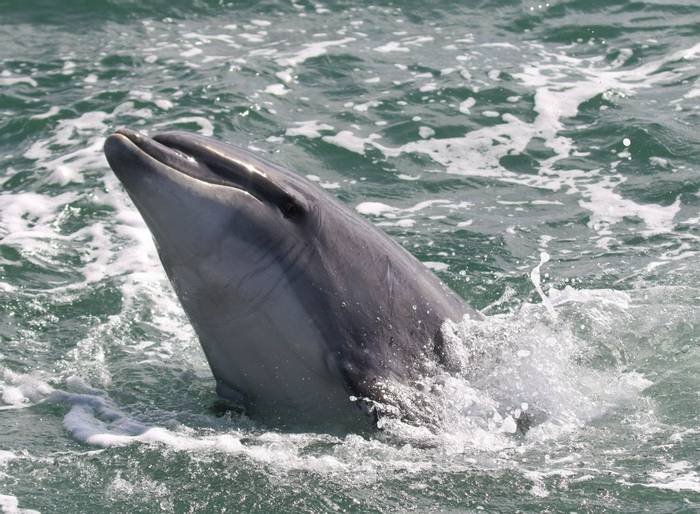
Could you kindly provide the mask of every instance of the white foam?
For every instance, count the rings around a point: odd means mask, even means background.
[[[237,35],[245,40],[250,43],[261,43],[265,41],[266,35],[267,34],[263,31],[255,33],[240,32]]]
[[[228,34],[204,34],[197,32],[187,32],[182,35],[182,37],[188,40],[195,40],[195,44],[208,44],[212,42],[220,42],[224,43],[228,46],[235,48],[240,48],[240,45],[236,43],[233,37]],[[199,53],[194,54],[198,55]]]
[[[333,127],[327,124],[320,122],[317,120],[310,120],[306,121],[302,121],[294,122],[294,127],[287,128],[285,135],[289,137],[293,137],[298,136],[310,138],[319,138],[322,136],[321,131],[332,131]]]
[[[635,483],[624,480],[619,481],[625,485],[638,485],[650,488],[680,492],[685,491],[700,492],[700,475],[693,467],[690,462],[684,461],[667,463],[665,469],[658,471],[652,471],[648,472],[649,482]]]
[[[23,156],[29,159],[38,160],[43,165],[48,168],[52,168],[58,165],[66,162],[66,157],[50,160],[54,153],[49,149],[49,145],[57,145],[66,146],[76,144],[82,141],[80,138],[95,132],[106,130],[105,120],[109,117],[106,112],[99,111],[85,112],[77,118],[73,119],[65,119],[60,121],[54,133],[53,138],[38,141],[32,144]],[[75,153],[70,156],[72,157],[80,154]]]
[[[105,398],[93,395],[64,393],[60,400],[73,405],[64,418],[64,426],[73,437],[88,444],[103,447],[116,447],[135,444],[162,445],[172,450],[205,454],[211,452],[243,455],[253,460],[282,469],[302,469],[327,472],[339,469],[343,469],[347,466],[332,455],[304,455],[300,452],[304,447],[317,441],[319,437],[334,440],[327,436],[320,436],[313,434],[282,434],[266,432],[260,433],[243,432],[239,430],[233,430],[212,435],[202,435],[187,429],[176,431],[156,426],[149,426],[131,419]]]
[[[378,221],[376,224],[379,226],[391,226],[407,228],[413,227],[416,223],[416,219],[407,218],[398,219],[393,221]]]
[[[357,104],[353,105],[353,109],[360,112],[366,112],[371,108],[381,105],[381,102],[374,100],[372,100],[361,104]]]
[[[621,221],[626,217],[638,217],[645,223],[646,228],[641,230],[641,234],[648,235],[669,232],[674,229],[674,220],[680,209],[680,196],[673,203],[667,206],[652,204],[639,204],[632,200],[624,198],[613,190],[613,186],[607,177],[599,177],[598,182],[581,186],[582,191],[586,194],[587,198],[579,201],[579,205],[592,212],[589,225],[601,234],[609,234],[609,226]],[[624,176],[615,183],[618,184],[624,182]]]
[[[102,177],[107,194],[95,189],[78,192],[70,191],[56,195],[22,192],[0,194],[0,242],[15,248],[29,261],[38,261],[42,267],[48,264],[60,270],[65,267],[66,255],[79,258],[83,279],[51,287],[47,285],[46,291],[69,300],[84,289],[86,284],[99,281],[106,277],[113,277],[122,290],[122,307],[126,313],[139,295],[148,295],[158,306],[151,323],[172,337],[161,350],[164,356],[169,351],[171,355],[183,350],[176,345],[191,344],[192,331],[167,284],[167,279],[158,263],[152,239],[142,220],[121,190],[117,180],[110,172]],[[93,170],[105,170],[106,166],[102,149],[108,119],[133,109],[128,101],[110,114],[99,112],[85,113],[76,119],[62,119],[48,137],[33,144],[25,153],[25,157],[36,160],[37,171],[48,170],[43,180],[57,181],[82,180],[82,172]],[[63,220],[74,214],[70,204],[83,199],[114,208],[114,214],[109,219],[97,221],[68,234],[62,233]],[[90,355],[85,361],[105,380],[109,379],[104,367],[94,357],[99,355],[102,337],[99,332],[119,323],[119,318],[112,316],[108,322],[91,330],[86,339],[76,346],[76,358],[83,351]],[[28,383],[15,384],[5,381],[5,400],[11,403],[1,408],[21,408],[35,401],[27,390]]]
[[[422,261],[423,264],[430,269],[436,271],[446,271],[449,269],[449,265],[445,263],[436,261]]]
[[[399,42],[391,41],[385,44],[375,47],[374,51],[382,53],[401,52],[410,52],[410,49],[401,45]]]
[[[637,203],[623,197],[614,190],[625,179],[620,174],[602,175],[600,170],[571,170],[559,171],[553,167],[556,162],[574,155],[576,151],[573,139],[559,134],[565,128],[564,119],[575,116],[581,103],[597,95],[616,90],[630,93],[675,78],[679,72],[659,70],[662,66],[679,59],[694,59],[698,54],[697,45],[689,50],[677,52],[664,59],[653,61],[633,69],[621,70],[602,66],[595,59],[591,61],[540,51],[550,63],[525,64],[521,73],[512,74],[526,86],[535,88],[535,109],[537,116],[533,123],[526,123],[508,113],[500,115],[502,123],[469,132],[463,136],[441,139],[430,138],[407,143],[394,148],[383,145],[370,138],[359,138],[348,131],[343,131],[346,141],[345,147],[359,153],[364,153],[367,144],[380,150],[388,157],[395,157],[405,153],[422,153],[444,167],[448,173],[491,178],[507,182],[556,191],[566,186],[573,193],[581,193],[580,205],[592,212],[592,218],[605,228],[630,215],[640,217],[646,225],[645,236],[673,230],[673,220],[680,207],[679,198],[670,206]],[[540,163],[538,175],[514,173],[504,168],[500,162],[504,156],[523,153],[532,138],[541,138],[555,154]],[[468,99],[460,105],[460,110],[468,112],[473,103]],[[601,233],[607,238],[599,240],[602,247],[610,242],[609,234]],[[486,111],[485,115],[499,116],[499,113]]]
[[[14,406],[20,405],[26,400],[25,396],[19,388],[11,386],[5,386],[2,391],[2,400],[5,404],[16,405]]]
[[[651,473],[652,478],[659,478],[659,481],[646,484],[640,484],[643,485],[659,489],[664,489],[676,491],[689,491],[700,492],[700,475],[694,471],[689,472],[669,479],[665,473]]]
[[[154,127],[167,127],[180,124],[195,124],[199,126],[198,132],[205,136],[212,136],[214,132],[213,125],[207,118],[200,116],[187,116],[185,117],[177,118],[171,121],[155,124]]]
[[[434,134],[435,136],[435,130],[430,127],[425,126],[421,126],[420,128],[419,126],[419,136],[424,139],[431,138]]]
[[[165,99],[155,99],[154,102],[156,106],[163,110],[167,110],[171,109],[174,105],[172,101]]]
[[[264,92],[270,94],[277,96],[282,96],[286,95],[289,91],[283,84],[271,84],[265,88]]]
[[[0,209],[0,217],[4,230],[0,230],[0,237],[4,243],[19,249],[26,258],[33,259],[39,258],[52,260],[66,250],[70,251],[74,245],[81,245],[83,269],[87,277],[94,272],[101,277],[110,272],[119,272],[112,261],[112,267],[108,265],[108,253],[104,246],[106,230],[103,223],[96,223],[67,235],[61,233],[61,219],[72,212],[66,207],[80,196],[76,193],[68,192],[52,196],[29,192],[4,194]],[[104,168],[105,164],[102,152],[103,139],[101,133],[108,129],[105,121],[109,116],[103,112],[89,112],[73,120],[67,119],[61,120],[54,132],[49,138],[34,143],[25,153],[25,157],[36,161],[38,170],[49,170],[44,180],[63,184],[82,181],[84,171]],[[119,199],[113,195],[101,195],[95,192],[88,192],[94,200],[113,204]],[[76,283],[70,287],[79,288],[84,284]],[[115,186],[116,180],[112,179],[111,186]],[[63,266],[57,263],[59,269]]]
[[[412,214],[434,206],[439,206],[445,208],[464,209],[472,205],[467,202],[461,202],[457,204],[445,199],[433,199],[431,200],[421,201],[410,207],[404,208],[398,208],[379,202],[362,202],[355,207],[356,211],[361,214],[375,216],[382,216],[392,218],[407,214]]]
[[[0,450],[0,466],[6,465],[9,462],[18,458],[17,455],[12,452],[5,450]]]
[[[476,100],[472,97],[470,97],[460,103],[459,106],[458,110],[463,113],[468,114],[470,113],[470,108],[474,106],[476,102]]]
[[[398,209],[383,203],[377,202],[362,202],[355,207],[356,211],[361,214],[368,215],[379,216],[388,212],[396,212]]]
[[[277,63],[281,66],[287,67],[288,66],[293,67],[302,63],[311,58],[317,57],[326,54],[329,48],[336,46],[342,46],[348,43],[355,41],[355,38],[344,38],[339,40],[323,41],[314,42],[305,44],[302,50],[287,57],[277,59]]]
[[[45,238],[59,238],[49,224],[54,218],[58,209],[75,197],[70,193],[65,193],[52,197],[30,192],[0,195],[3,200],[0,212],[0,219],[3,223],[0,227],[0,240],[5,244],[21,248],[30,253],[40,246],[40,241]]]
[[[390,148],[374,142],[375,147],[381,150],[388,156],[398,156],[404,153],[420,153],[424,154],[445,167],[448,173],[506,179],[514,181],[522,181],[522,176],[503,169],[499,162],[502,157],[513,152],[522,152],[530,139],[527,124],[510,115],[504,115],[503,119],[506,123],[484,128],[470,132],[463,137],[424,140],[407,143],[397,148]]]
[[[670,163],[668,159],[660,157],[655,156],[651,156],[650,158],[649,156],[649,162],[654,166],[664,168],[668,168],[670,167]]]
[[[380,53],[405,52],[410,52],[410,47],[418,46],[422,46],[423,43],[430,42],[435,39],[431,36],[409,36],[402,38],[400,42],[394,41],[390,41],[373,49]],[[400,32],[395,32],[394,35],[403,35],[406,33],[402,31]]]
[[[132,89],[129,93],[130,98],[136,98],[137,100],[141,100],[145,102],[150,102],[153,98],[153,94],[149,91],[142,91],[138,89]]]
[[[44,113],[38,114],[31,116],[31,119],[46,119],[54,116],[60,112],[60,110],[58,106],[51,106],[48,111]]]
[[[26,407],[44,400],[48,396],[53,393],[54,389],[47,383],[37,376],[33,375],[18,374],[6,368],[0,368],[0,397],[5,405],[11,407]]]
[[[275,76],[281,80],[285,83],[289,83],[293,81],[294,77],[292,72],[292,68],[289,68],[275,73]]]
[[[365,151],[365,144],[371,144],[373,140],[377,139],[381,136],[372,133],[368,138],[362,138],[354,135],[353,131],[343,130],[332,136],[322,136],[322,140],[326,142],[355,153],[364,155]]]
[[[36,81],[32,77],[18,76],[14,76],[7,70],[3,70],[0,74],[0,86],[11,86],[17,84],[27,84],[33,87],[37,87],[38,85]]]
[[[28,509],[19,508],[19,504],[18,500],[15,496],[0,494],[0,509],[2,509],[3,514],[40,514],[39,511]]]
[[[633,50],[629,48],[623,48],[619,50],[619,54],[611,64],[612,67],[615,68],[622,67],[631,58],[633,54]]]
[[[202,49],[194,47],[189,48],[189,49],[182,51],[180,55],[183,57],[188,58],[196,56],[201,54],[203,51]]]
[[[75,67],[76,66],[74,62],[69,60],[65,60],[63,64],[62,69],[62,74],[67,75],[71,75],[74,73]]]

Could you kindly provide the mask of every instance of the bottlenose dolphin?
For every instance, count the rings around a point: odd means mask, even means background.
[[[196,332],[214,376],[218,395],[243,407],[250,416],[275,425],[366,427],[377,419],[371,405],[383,401],[383,384],[393,379],[407,384],[440,366],[449,366],[451,361],[440,331],[445,320],[459,321],[466,315],[479,316],[422,264],[396,242],[307,179],[246,150],[197,135],[180,132],[161,133],[151,137],[123,128],[108,137],[103,147],[108,161],[152,232],[162,264]]]

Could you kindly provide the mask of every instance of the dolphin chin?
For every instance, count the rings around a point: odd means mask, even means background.
[[[389,402],[383,386],[390,380],[408,384],[441,367],[449,367],[454,360],[442,339],[441,326],[446,320],[459,321],[466,315],[479,317],[422,264],[389,237],[303,177],[246,150],[197,135],[180,132],[161,133],[151,137],[122,128],[106,139],[104,150],[109,163],[151,230],[162,264],[196,332],[216,381],[218,394],[244,408],[249,415],[276,426],[335,427],[352,430],[370,426],[381,413],[365,406]]]

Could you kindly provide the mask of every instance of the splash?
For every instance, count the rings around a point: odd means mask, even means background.
[[[390,419],[384,423],[402,435],[419,433],[433,441],[460,441],[462,451],[497,451],[518,446],[543,442],[583,428],[589,423],[637,400],[639,393],[652,384],[644,376],[625,367],[625,349],[613,341],[584,335],[602,333],[617,320],[625,319],[629,303],[626,294],[608,290],[575,290],[570,287],[562,291],[551,290],[549,296],[543,295],[543,304],[525,304],[515,313],[488,316],[483,320],[466,319],[459,323],[447,322],[442,330],[455,366],[449,373],[438,373],[410,387],[399,384],[388,384],[390,402],[400,405],[402,412],[420,412],[418,419]]]
[[[546,299],[558,315],[553,318],[543,304],[524,304],[515,312],[444,325],[445,339],[457,363],[449,372],[439,371],[411,385],[386,383],[386,405],[376,405],[385,415],[392,408],[413,414],[380,417],[381,431],[371,436],[349,435],[342,437],[315,433],[293,434],[271,432],[241,416],[204,425],[192,418],[192,423],[158,423],[163,414],[158,412],[150,422],[148,412],[131,413],[118,405],[102,390],[90,386],[78,377],[69,378],[61,389],[36,376],[4,372],[3,401],[11,406],[48,402],[68,407],[62,424],[74,439],[99,448],[129,445],[153,445],[198,455],[232,454],[279,469],[317,471],[328,473],[356,473],[360,465],[374,474],[389,469],[463,470],[477,462],[485,466],[503,452],[520,451],[561,438],[585,428],[590,422],[640,401],[639,393],[652,384],[639,373],[625,368],[625,350],[616,339],[598,336],[627,318],[632,300],[624,293],[607,290],[551,289]],[[448,464],[436,458],[437,453],[452,455]]]
[[[556,313],[548,297],[544,293],[541,286],[540,277],[540,270],[543,265],[550,261],[550,255],[546,252],[541,252],[540,257],[540,261],[538,265],[534,267],[530,274],[531,280],[547,311],[552,317],[556,319]]]

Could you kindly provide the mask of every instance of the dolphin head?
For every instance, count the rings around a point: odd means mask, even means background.
[[[109,162],[153,234],[161,261],[195,330],[217,382],[218,394],[243,405],[249,413],[271,423],[315,420],[313,424],[367,425],[367,419],[350,397],[379,399],[376,384],[387,378],[404,380],[422,373],[421,363],[440,358],[439,331],[444,319],[461,319],[465,305],[419,262],[385,234],[301,176],[237,147],[188,133],[170,132],[148,137],[129,130],[119,130],[107,138],[104,149]]]
[[[192,134],[175,132],[159,134],[153,138],[122,128],[106,139],[104,148],[107,160],[143,217],[152,233],[166,268],[185,264],[188,269],[196,268],[207,289],[222,279],[208,260],[226,262],[226,277],[230,282],[232,272],[242,278],[276,247],[275,255],[285,254],[281,250],[288,244],[294,244],[294,231],[308,221],[309,201],[298,179],[285,170],[265,162],[245,150]]]

